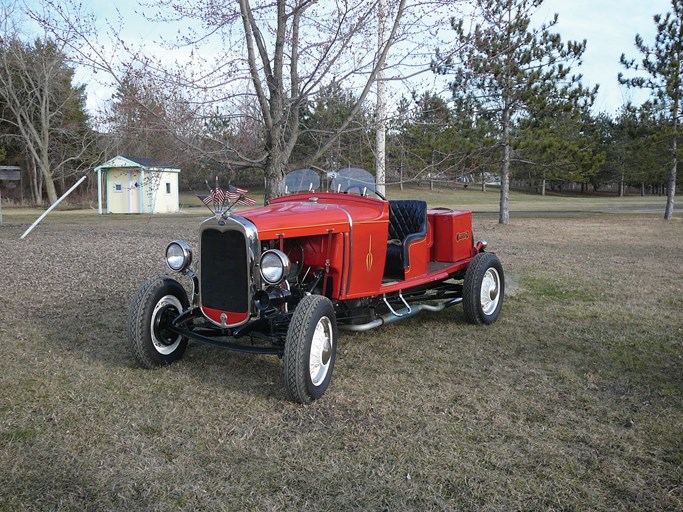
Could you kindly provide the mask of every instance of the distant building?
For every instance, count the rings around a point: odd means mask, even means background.
[[[0,166],[0,182],[8,182],[10,185],[9,189],[16,187],[15,182],[21,180],[21,176],[20,167],[12,166]],[[0,224],[2,224],[2,198],[0,193]]]
[[[98,176],[98,213],[103,214],[103,187],[106,201],[106,213],[170,213],[179,211],[179,197],[178,176],[181,170],[171,167],[164,163],[153,159],[124,156],[119,155],[95,168]]]

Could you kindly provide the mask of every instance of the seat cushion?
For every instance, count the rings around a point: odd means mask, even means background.
[[[427,205],[425,201],[417,200],[397,200],[393,201],[389,201],[390,210],[389,219],[389,238],[404,241],[408,235],[426,233],[427,227]]]
[[[390,206],[389,223],[389,239],[395,239],[400,241],[401,245],[388,244],[387,250],[386,269],[390,272],[403,271],[409,264],[409,246],[412,241],[423,239],[427,234],[427,205],[425,201],[415,200],[397,200],[389,202]]]
[[[394,275],[402,274],[404,271],[404,253],[402,245],[388,245],[387,248],[385,269],[385,273],[393,276]]]

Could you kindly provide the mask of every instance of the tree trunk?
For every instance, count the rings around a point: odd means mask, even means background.
[[[403,175],[403,158],[401,158],[400,167],[400,190],[402,191],[404,190]]]
[[[625,176],[623,171],[620,178],[619,189],[619,198],[623,198],[625,194]]]
[[[27,161],[29,174],[29,182],[33,203],[37,206],[42,206],[43,202],[42,196],[43,188],[43,183],[42,174],[38,170],[34,160],[29,156],[26,161]]]
[[[641,197],[644,197],[645,195],[645,183],[643,182],[641,182],[640,193]]]
[[[380,194],[385,195],[386,167],[386,118],[387,114],[386,95],[386,84],[384,80],[385,75],[384,70],[384,63],[379,68],[376,78],[377,96],[376,113],[377,117],[376,140],[376,189]],[[378,55],[380,55],[385,44],[386,21],[387,15],[386,0],[379,0],[378,5]]]
[[[30,160],[27,160],[27,167],[29,175],[29,187],[32,199],[34,203],[36,203],[37,195],[36,190],[37,192],[37,182],[35,170],[35,167],[32,165]]]
[[[676,183],[677,167],[677,129],[678,101],[675,101],[674,112],[674,119],[672,139],[671,143],[672,161],[668,176],[667,198],[664,216],[664,220],[671,220],[673,216]]]
[[[667,199],[664,217],[665,220],[671,220],[673,216],[674,206],[675,191],[676,185],[677,163],[677,159],[674,157],[668,176]],[[676,149],[676,141],[674,138],[673,143],[673,150],[675,155]]]
[[[544,196],[546,195],[546,180],[545,175],[542,179],[541,184],[541,195]]]
[[[52,205],[57,201],[59,197],[57,194],[56,188],[54,183],[54,179],[50,176],[46,176],[43,172],[45,188],[48,198],[49,204]]]
[[[499,223],[505,225],[509,224],[509,173],[511,156],[510,139],[510,110],[507,105],[503,111],[503,139],[504,155],[501,176],[500,204],[499,211]]]
[[[286,156],[282,151],[274,147],[269,153],[269,156],[265,168],[265,179],[264,204],[268,204],[271,199],[281,195],[280,188],[286,174]]]

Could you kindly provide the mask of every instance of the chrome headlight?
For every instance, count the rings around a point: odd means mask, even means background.
[[[191,264],[192,258],[192,252],[189,246],[183,241],[176,240],[169,243],[166,249],[166,261],[168,266],[172,271],[179,272],[183,271]]]
[[[290,261],[286,254],[279,250],[273,249],[263,253],[260,259],[260,273],[265,282],[272,285],[278,284],[284,280],[289,275],[290,269]]]

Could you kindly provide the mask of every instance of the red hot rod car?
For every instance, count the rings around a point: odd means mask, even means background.
[[[339,330],[364,331],[413,316],[422,310],[438,311],[462,302],[466,320],[476,324],[490,324],[496,320],[503,304],[504,273],[500,262],[494,253],[485,252],[486,242],[473,239],[471,212],[439,208],[429,209],[423,200],[387,200],[375,192],[371,174],[356,168],[336,172],[327,192],[320,192],[320,176],[310,169],[289,173],[282,188],[283,196],[270,201],[269,205],[236,213],[220,207],[200,225],[198,265],[192,270],[193,253],[186,243],[176,240],[167,245],[166,258],[170,270],[187,275],[192,281],[191,298],[177,280],[160,276],[147,281],[131,300],[128,329],[130,346],[139,364],[149,369],[181,359],[190,338],[238,351],[276,355],[283,358],[285,387],[290,400],[306,404],[320,397],[329,386],[335,362]]]

